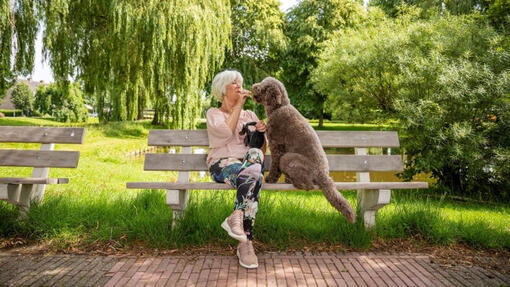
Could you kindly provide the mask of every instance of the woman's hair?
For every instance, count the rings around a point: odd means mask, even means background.
[[[227,85],[233,82],[237,79],[240,79],[242,85],[243,79],[241,73],[235,70],[226,70],[217,74],[214,78],[212,82],[211,88],[211,92],[212,96],[216,98],[219,102],[222,102],[224,94],[225,94]]]

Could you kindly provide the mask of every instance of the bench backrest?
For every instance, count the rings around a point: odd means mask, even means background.
[[[357,148],[357,155],[341,155],[327,154],[330,171],[352,171],[359,172],[382,171],[400,171],[403,169],[401,155],[367,155],[366,148],[372,147],[387,148],[399,147],[399,141],[397,132],[391,131],[316,131],[323,147],[342,148]],[[146,154],[144,170],[177,171],[203,171],[207,170],[206,161],[207,154],[173,154],[150,153]],[[208,138],[206,130],[151,130],[149,133],[148,146],[181,146],[185,147],[200,146],[208,146]],[[268,169],[270,165],[271,157],[267,154],[264,168]]]
[[[84,128],[37,127],[15,126],[0,126],[0,142],[9,143],[42,143],[41,150],[0,149],[0,166],[23,167],[45,167],[68,168],[73,168],[77,167],[80,152],[76,151],[53,151],[53,145],[57,143],[70,144],[82,144],[85,132]]]

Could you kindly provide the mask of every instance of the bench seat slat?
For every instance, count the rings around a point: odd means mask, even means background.
[[[349,148],[358,147],[399,147],[399,141],[397,132],[393,131],[316,131],[323,147]],[[148,146],[209,146],[207,131],[205,130],[150,130],[148,140]]]
[[[0,126],[0,142],[38,143],[53,143],[76,144],[82,144],[84,139],[85,129],[83,128],[70,128],[48,127],[39,127],[17,126]]]
[[[0,178],[0,184],[66,184],[69,182],[69,178],[16,178],[8,177],[6,178]]]
[[[181,189],[196,190],[227,190],[234,189],[229,185],[221,183],[205,182],[184,183],[170,182],[132,182],[127,184],[127,188],[134,189],[164,189],[177,190]],[[417,189],[428,188],[428,182],[336,182],[335,184],[338,190],[350,190],[363,189],[367,190],[390,189]],[[269,184],[264,182],[261,189],[268,190],[295,190],[295,187],[291,184],[279,183]]]
[[[358,172],[371,171],[400,171],[403,169],[401,155],[370,155],[366,156],[352,155],[336,155],[330,154],[327,155],[330,171],[354,171]],[[145,159],[144,169],[154,171],[207,171],[206,160],[207,155],[203,154],[165,154],[147,153]],[[266,170],[270,168],[271,156],[267,154],[264,165]]]
[[[52,151],[30,150],[20,150],[0,149],[0,166],[25,167],[46,167],[69,168],[76,168],[79,160],[79,151]]]

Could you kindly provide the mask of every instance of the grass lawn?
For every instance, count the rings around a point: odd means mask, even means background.
[[[172,213],[165,203],[165,192],[161,190],[127,190],[124,185],[130,181],[154,181],[175,180],[177,175],[170,172],[143,172],[143,157],[132,156],[132,152],[146,147],[148,131],[152,127],[149,122],[99,124],[95,122],[77,125],[86,127],[84,145],[57,145],[57,149],[81,151],[80,161],[77,169],[51,169],[50,177],[66,177],[70,179],[70,184],[48,186],[44,200],[41,205],[32,207],[27,220],[16,222],[17,210],[11,205],[0,201],[0,241],[20,238],[47,244],[57,250],[102,245],[124,248],[142,245],[147,247],[168,249],[212,245],[226,246],[234,243],[221,228],[220,224],[231,211],[234,198],[234,191],[191,191],[188,208],[183,218],[173,230],[169,228],[172,218]],[[351,225],[333,209],[320,192],[285,192],[263,191],[255,229],[255,238],[269,248],[298,248],[314,244],[333,245],[343,248],[368,248],[374,240],[404,239],[419,236],[433,244],[464,243],[474,247],[502,249],[510,250],[510,206],[499,204],[458,203],[418,196],[422,191],[392,191],[392,202],[378,212],[376,232],[366,231],[360,223]],[[69,126],[46,119],[24,118],[0,118],[0,125]],[[369,125],[357,125],[326,122],[326,129],[345,130],[387,130],[389,126]],[[30,168],[0,168],[0,177],[30,176]],[[33,144],[0,144],[0,148],[39,148]],[[344,194],[352,204],[356,206],[356,195],[353,190]],[[209,179],[192,172],[192,178],[197,181]]]

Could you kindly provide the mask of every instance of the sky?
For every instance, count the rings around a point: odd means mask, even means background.
[[[42,55],[42,29],[40,29],[37,36],[35,48],[36,52],[34,63],[34,71],[31,77],[33,81],[43,81],[47,83],[54,81],[49,63],[46,61],[43,62]],[[280,5],[280,10],[285,11],[296,4],[299,0],[280,0],[281,4]],[[363,1],[368,2],[368,0]]]

